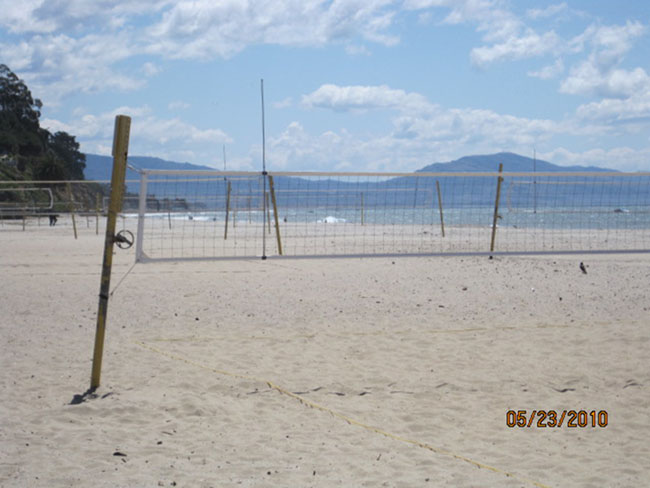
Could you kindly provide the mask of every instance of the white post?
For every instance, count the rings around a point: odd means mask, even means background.
[[[141,176],[139,195],[139,202],[138,221],[136,243],[136,262],[139,262],[143,256],[144,221],[146,210],[147,194],[148,174],[142,171]]]

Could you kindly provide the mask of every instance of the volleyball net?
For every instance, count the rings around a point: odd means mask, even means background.
[[[266,174],[246,172],[143,170],[141,174],[137,215],[125,213],[138,220],[136,255],[138,261],[286,257],[326,257],[424,255],[646,252],[650,251],[650,173],[340,173],[274,172]]]
[[[107,215],[110,189],[110,181],[92,181],[86,180],[64,181],[29,181],[1,180],[0,185],[0,229],[6,231],[45,227],[53,225],[72,228],[75,237],[86,229],[92,229],[92,233],[99,234],[99,228],[104,226],[103,217]],[[140,180],[127,180],[125,186],[136,189],[136,193],[127,193],[123,203],[121,221],[123,227],[130,223],[134,232],[137,219],[127,220],[127,216],[137,216],[139,197],[137,190]]]

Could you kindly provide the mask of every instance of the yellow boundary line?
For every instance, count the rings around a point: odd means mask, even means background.
[[[435,453],[461,460],[482,469],[488,470],[529,484],[538,488],[550,488],[549,486],[507,471],[474,460],[447,450],[419,441],[410,439],[358,421],[329,408],[306,399],[271,381],[248,375],[217,369],[159,349],[140,341],[133,341],[134,344],[164,356],[217,374],[266,384],[271,388],[298,401],[304,405],[322,411],[347,422],[347,423],[384,436],[391,439],[419,447]]]

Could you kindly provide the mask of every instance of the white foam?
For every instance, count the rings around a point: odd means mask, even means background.
[[[319,223],[342,223],[346,222],[346,219],[334,217],[335,216],[328,216],[323,219],[319,220],[316,221]]]

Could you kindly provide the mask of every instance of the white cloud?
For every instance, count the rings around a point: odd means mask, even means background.
[[[352,166],[370,171],[391,170],[411,171],[430,163],[473,153],[487,153],[502,150],[527,151],[534,145],[574,130],[570,124],[548,120],[530,119],[484,110],[461,108],[446,109],[432,103],[423,95],[383,86],[350,86],[324,85],[302,98],[306,107],[326,108],[335,111],[356,111],[382,109],[394,112],[392,130],[384,134],[355,134],[344,130],[323,132],[317,135],[308,133],[300,123],[294,122],[279,136],[273,139],[270,152],[272,163],[282,168],[307,169],[338,169]]]
[[[452,24],[471,23],[477,25],[477,30],[484,33],[484,41],[489,42],[497,42],[506,40],[517,36],[523,27],[523,22],[515,15],[504,6],[505,2],[498,0],[467,0],[455,1],[451,0],[446,5],[452,9],[445,19],[445,23]]]
[[[63,130],[76,136],[82,151],[92,153],[106,153],[106,147],[111,149],[115,116],[121,114],[129,115],[132,119],[129,154],[167,156],[193,153],[197,162],[204,161],[208,162],[220,157],[222,144],[233,142],[232,138],[221,129],[211,128],[200,128],[179,118],[164,119],[154,115],[149,106],[134,107],[124,106],[98,115],[91,114],[79,115],[72,122],[64,123],[55,119],[41,119],[41,126],[51,131]]]
[[[208,59],[233,56],[251,45],[316,46],[337,43],[355,55],[367,53],[362,43],[372,42],[391,46],[400,40],[391,30],[398,7],[393,0],[340,0],[332,2],[320,0],[285,0],[276,2],[229,0],[215,2],[208,0],[143,0],[135,3],[122,0],[102,0],[94,3],[84,0],[0,0],[0,29],[20,36],[18,42],[7,38],[0,41],[0,50],[5,56],[3,62],[9,65],[49,104],[56,104],[67,94],[110,90],[127,91],[142,87],[146,80],[134,76],[117,65],[121,62],[144,54],[183,59]],[[159,67],[152,59],[141,66],[146,77],[159,73]]]
[[[274,102],[272,106],[277,109],[282,109],[287,108],[292,106],[293,102],[292,97],[287,97],[282,100]]]
[[[147,62],[143,64],[142,69],[145,75],[149,77],[154,76],[158,74],[162,71],[157,65],[151,62]]]
[[[540,56],[550,53],[556,52],[561,41],[558,35],[552,31],[546,33],[541,36],[529,28],[524,35],[518,36],[511,36],[503,42],[491,45],[472,49],[470,57],[472,61],[475,65],[483,67],[495,62],[507,60],[517,60]]]
[[[230,57],[253,44],[270,44],[300,46],[319,46],[333,42],[348,42],[357,38],[386,45],[394,45],[399,39],[388,32],[395,14],[391,0],[350,0],[331,2],[323,2],[319,0],[286,0],[282,2],[243,2],[236,0],[217,2],[199,0],[178,2],[165,12],[161,20],[149,29],[149,42],[148,51],[173,58],[193,58]]]
[[[599,120],[611,122],[634,122],[643,119],[650,120],[650,82],[646,82],[646,85],[644,89],[634,93],[628,98],[624,99],[604,99],[600,101],[581,105],[576,111],[577,116],[586,120]]]
[[[172,111],[176,111],[185,110],[189,108],[190,108],[190,104],[187,103],[182,101],[173,101],[168,104],[168,109]]]
[[[93,2],[85,0],[22,0],[18,2],[14,0],[0,0],[0,8],[3,14],[0,18],[0,26],[5,26],[11,33],[35,33],[46,34],[62,31],[79,33],[112,30],[123,26],[135,16],[150,15],[159,11],[167,5],[171,4],[171,0],[140,0],[136,3],[122,0],[104,0]]]
[[[0,44],[0,50],[7,53],[6,61],[18,75],[26,81],[35,97],[42,98],[53,104],[57,103],[68,94],[81,92],[88,93],[100,92],[111,89],[126,91],[142,87],[145,83],[142,79],[117,72],[112,69],[112,65],[131,56],[130,44],[132,41],[128,33],[111,35],[89,35],[79,39],[63,34],[42,36],[38,35],[31,38],[30,42],[21,42],[15,50],[8,44]]]
[[[610,68],[620,62],[622,58],[631,48],[634,40],[645,34],[646,29],[641,23],[628,21],[625,25],[615,25],[609,26],[591,25],[581,34],[572,39],[569,44],[576,51],[581,51],[589,47],[592,49],[591,60],[600,70],[605,70]]]
[[[417,111],[428,110],[431,106],[424,96],[416,93],[410,93],[397,89],[392,89],[385,85],[377,86],[340,86],[326,83],[313,92],[302,97],[302,104],[307,107],[328,108],[337,111],[363,111],[373,109],[387,109]]]
[[[303,170],[344,171],[353,169],[359,171],[412,171],[434,162],[447,161],[471,154],[488,154],[503,151],[510,151],[528,155],[533,147],[547,147],[552,145],[550,138],[572,128],[567,124],[560,124],[550,121],[521,119],[488,111],[454,109],[445,111],[430,119],[400,117],[395,120],[395,129],[392,133],[380,135],[357,135],[343,129],[314,134],[310,133],[298,122],[292,122],[279,135],[269,137],[267,144],[267,164],[271,170]],[[602,148],[579,152],[561,148],[545,151],[538,149],[538,157],[560,165],[591,165],[627,171],[647,170],[650,166],[650,149],[635,149],[627,147]],[[249,162],[255,161],[259,147],[250,152]],[[409,137],[403,137],[402,130],[414,131]]]
[[[537,71],[529,71],[527,76],[535,77],[544,80],[555,78],[561,74],[564,70],[564,64],[562,59],[557,59],[554,64],[546,66]]]
[[[558,15],[560,13],[568,11],[568,6],[564,1],[563,3],[551,5],[543,9],[536,8],[527,10],[526,15],[528,18],[536,20],[539,19],[544,19]]]
[[[484,45],[471,49],[470,58],[473,64],[480,67],[484,67],[499,61],[524,59],[556,52],[561,42],[559,37],[553,30],[541,34],[526,26],[520,18],[507,8],[508,4],[501,0],[407,0],[404,5],[406,9],[418,10],[436,7],[445,7],[451,10],[442,22],[453,25],[465,23],[474,24],[478,32],[482,33]],[[548,16],[554,11],[561,11],[559,7],[547,11]],[[530,15],[542,15],[546,12],[536,11]]]
[[[368,56],[372,53],[371,52],[366,46],[362,45],[347,45],[345,48],[346,53],[353,56],[363,55]]]
[[[632,172],[641,171],[647,171],[650,166],[650,149],[636,149],[628,147],[619,147],[608,149],[593,149],[581,152],[568,150],[562,146],[552,151],[537,154],[539,158],[547,160],[563,166],[577,165],[588,166],[595,166]]]
[[[623,59],[625,54],[631,49],[633,40],[644,34],[646,30],[639,22],[628,22],[622,26],[591,26],[582,34],[573,39],[570,43],[575,50],[581,50],[591,47],[591,53],[587,59],[579,63],[570,70],[569,75],[561,84],[559,91],[570,94],[626,98],[647,86],[650,81],[646,72],[641,68],[626,70],[617,68]]]
[[[643,68],[637,68],[631,71],[619,69],[615,69],[604,72],[600,71],[594,62],[587,60],[572,69],[568,78],[563,81],[560,88],[561,92],[569,94],[592,95],[613,98],[626,98],[650,86],[650,78]]]

